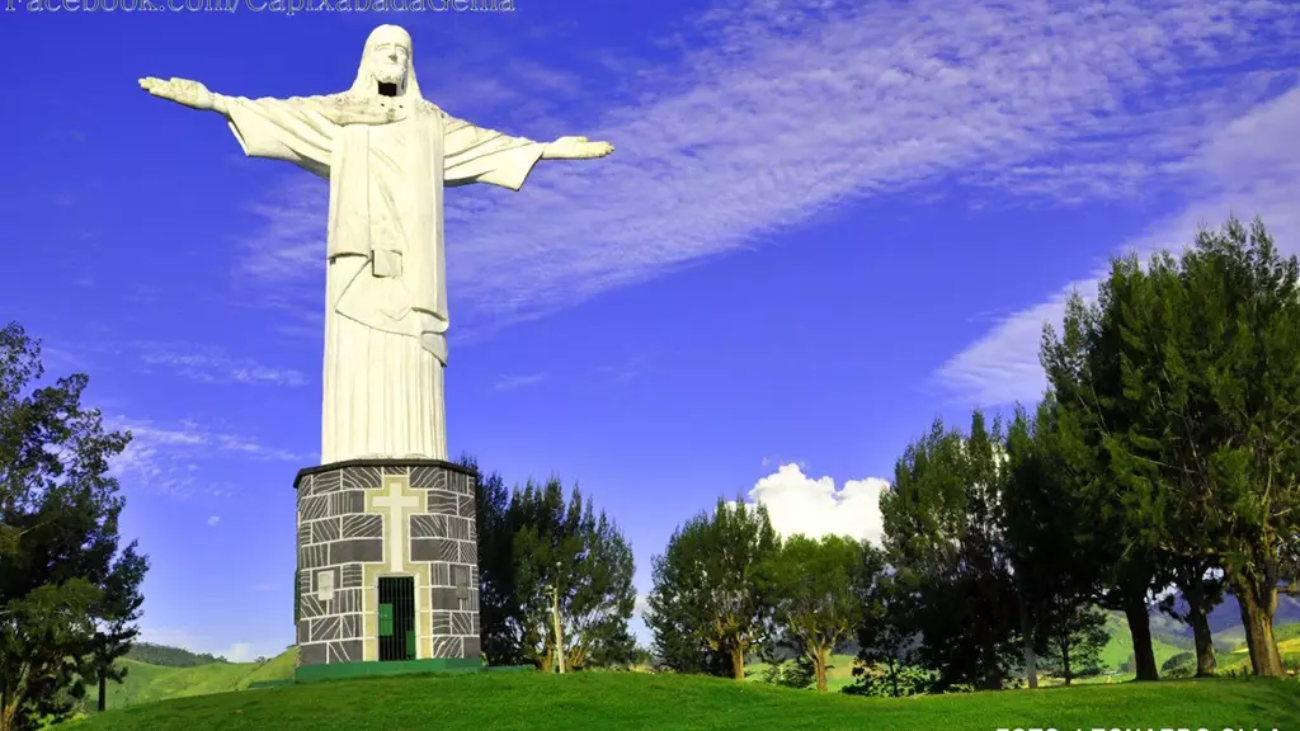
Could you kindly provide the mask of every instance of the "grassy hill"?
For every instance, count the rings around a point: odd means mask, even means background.
[[[586,673],[565,675],[497,674],[444,677],[413,676],[330,682],[174,700],[107,713],[70,726],[77,731],[343,731],[435,728],[439,731],[534,731],[540,726],[601,731],[777,728],[793,731],[835,731],[842,729],[985,731],[1003,727],[1107,728],[1218,727],[1249,728],[1289,728],[1300,715],[1300,682],[1220,680],[1107,685],[895,699],[866,699],[834,694],[830,696],[712,678],[631,673]]]
[[[228,662],[225,658],[207,654],[195,653],[182,648],[145,642],[140,642],[132,645],[126,655],[126,659],[158,666],[169,667],[191,667],[214,663],[223,663]]]
[[[216,662],[186,667],[167,667],[126,659],[118,662],[129,669],[123,684],[110,683],[107,688],[107,702],[109,710],[181,697],[221,693],[246,689],[259,683],[271,683],[291,680],[293,676],[295,650],[289,650],[263,663],[242,663]],[[88,697],[95,698],[95,691],[89,688]]]
[[[1300,667],[1300,623],[1293,623],[1275,628],[1275,636],[1284,665],[1291,668]],[[1243,640],[1229,652],[1219,655],[1219,671],[1227,673],[1247,671],[1250,667],[1248,649]]]
[[[1108,669],[1116,670],[1133,658],[1133,647],[1129,627],[1123,616],[1115,613],[1108,613],[1106,627],[1110,637],[1109,641],[1101,654],[1102,665]],[[1190,649],[1191,644],[1175,643],[1170,637],[1153,634],[1153,646],[1157,667],[1162,666],[1167,659]]]
[[[148,657],[180,665],[169,667],[127,659],[119,661],[129,669],[123,684],[109,684],[107,702],[110,710],[173,699],[231,692],[292,681],[296,651],[291,649],[264,663],[232,663],[219,659],[201,664],[191,663],[208,659],[173,648],[152,647]],[[1133,652],[1127,625],[1122,616],[1111,614],[1107,623],[1110,639],[1102,654],[1103,664],[1113,672],[1131,659]],[[854,656],[846,654],[837,654],[832,657],[828,680],[829,689],[834,693],[853,683]],[[1277,637],[1284,657],[1300,663],[1300,623],[1279,627]],[[1232,651],[1220,653],[1220,670],[1231,671],[1248,667],[1248,658],[1243,644],[1234,642]],[[1168,659],[1189,649],[1162,633],[1153,643],[1158,666]],[[748,667],[750,682],[759,684],[767,665],[752,662]],[[1131,673],[1117,673],[1112,676],[1080,681],[1095,683],[1131,679]],[[88,698],[94,699],[94,690],[89,688]]]

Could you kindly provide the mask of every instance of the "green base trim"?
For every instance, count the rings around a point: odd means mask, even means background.
[[[327,680],[337,680],[379,676],[410,674],[455,674],[485,671],[482,660],[478,658],[445,658],[404,661],[338,663],[302,666],[295,669],[295,682],[306,683]]]

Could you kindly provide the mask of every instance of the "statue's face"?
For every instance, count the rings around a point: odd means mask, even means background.
[[[406,43],[395,38],[381,38],[372,46],[371,55],[369,60],[371,72],[378,83],[385,84],[394,84],[400,86],[404,84],[409,66],[410,50]]]

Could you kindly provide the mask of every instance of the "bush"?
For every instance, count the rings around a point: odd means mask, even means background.
[[[1191,677],[1195,674],[1196,666],[1196,657],[1195,653],[1189,652],[1182,652],[1171,657],[1162,665],[1161,670],[1162,675],[1169,678],[1184,678]]]
[[[938,679],[937,673],[912,666],[898,666],[892,670],[884,664],[864,664],[860,662],[853,669],[854,683],[844,687],[841,691],[847,694],[875,697],[905,697],[935,692]]]
[[[805,656],[800,656],[792,661],[788,660],[771,663],[763,672],[762,681],[769,684],[798,689],[805,689],[813,687],[815,672],[813,665]]]

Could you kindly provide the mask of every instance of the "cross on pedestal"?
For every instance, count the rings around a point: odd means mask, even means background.
[[[406,539],[404,528],[407,520],[406,510],[418,508],[419,502],[418,497],[402,495],[402,483],[396,480],[388,481],[387,495],[374,497],[371,502],[374,507],[387,509],[387,517],[388,527],[387,534],[389,549],[389,567],[392,572],[399,573],[404,570],[404,558],[407,552]]]

